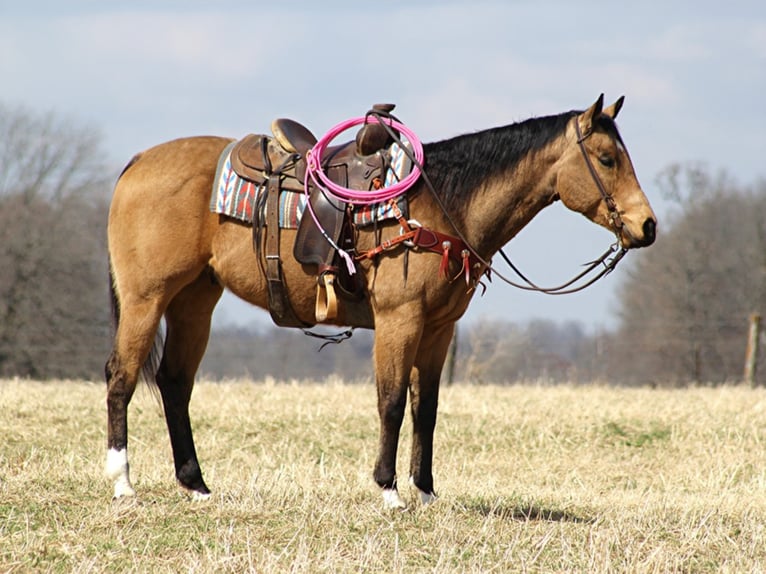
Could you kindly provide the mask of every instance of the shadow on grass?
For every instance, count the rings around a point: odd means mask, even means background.
[[[501,519],[526,522],[536,521],[551,522],[594,523],[597,518],[586,516],[581,512],[568,509],[559,509],[543,506],[536,503],[530,503],[519,501],[473,499],[458,502],[467,512],[474,512],[486,517],[497,517]]]

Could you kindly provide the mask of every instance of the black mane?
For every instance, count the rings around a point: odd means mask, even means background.
[[[485,181],[494,175],[511,169],[525,156],[543,148],[563,133],[570,119],[581,112],[571,111],[557,115],[533,118],[514,124],[459,136],[424,145],[425,170],[449,212],[455,214],[461,213],[470,195]]]

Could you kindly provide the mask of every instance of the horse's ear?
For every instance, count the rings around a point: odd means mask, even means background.
[[[604,96],[602,93],[593,105],[579,116],[578,120],[583,138],[588,136],[592,132],[594,120],[598,118],[602,113]]]
[[[603,113],[609,117],[613,120],[616,119],[617,116],[622,107],[624,102],[625,96],[623,95],[618,98],[612,105],[607,107],[608,108],[603,109]]]

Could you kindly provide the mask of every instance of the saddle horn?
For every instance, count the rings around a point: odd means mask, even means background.
[[[356,148],[359,155],[365,156],[370,155],[381,149],[388,147],[393,142],[390,136],[382,125],[378,122],[375,117],[371,122],[364,125],[358,132],[356,136]],[[396,104],[385,103],[373,105],[367,115],[377,115],[388,116],[394,109]]]

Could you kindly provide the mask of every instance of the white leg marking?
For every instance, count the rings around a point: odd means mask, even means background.
[[[427,493],[423,491],[416,486],[414,482],[414,478],[410,476],[410,485],[418,491],[420,499],[422,504],[427,506],[439,500],[435,493]]]
[[[383,489],[382,493],[383,497],[384,507],[391,510],[401,510],[406,509],[406,505],[400,496],[396,487],[391,489]]]
[[[127,496],[131,497],[137,495],[130,481],[129,474],[129,467],[126,448],[118,450],[113,448],[108,450],[106,464],[106,476],[110,479],[114,481],[114,498],[116,499]]]
[[[196,491],[192,491],[191,495],[193,503],[194,502],[203,502],[209,500],[209,499],[211,495],[210,493],[203,493]]]

